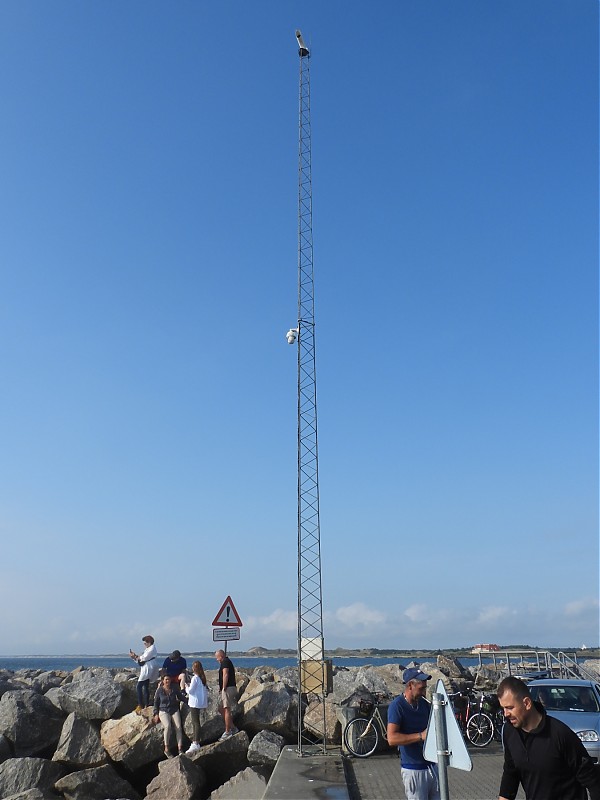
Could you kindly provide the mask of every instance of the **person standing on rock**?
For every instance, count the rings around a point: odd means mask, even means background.
[[[497,693],[506,720],[502,734],[504,753],[504,764],[498,800],[513,800],[517,794],[519,783],[523,786],[527,800],[586,800],[588,796],[593,800],[600,800],[600,774],[577,734],[561,721],[548,715],[541,703],[532,700],[528,686],[516,676],[509,676],[500,682]]]
[[[440,800],[440,796],[437,764],[426,761],[423,752],[423,746],[430,714],[430,703],[425,699],[427,682],[432,676],[423,673],[417,666],[404,670],[403,679],[406,689],[390,705],[388,711],[387,736],[389,745],[398,747],[401,759],[401,774],[407,800]]]
[[[190,748],[186,751],[186,755],[190,755],[196,752],[200,749],[200,710],[206,708],[208,704],[208,694],[206,678],[204,670],[200,661],[194,661],[192,665],[193,675],[189,684],[185,684],[188,697],[188,704],[192,721],[193,731],[193,740]]]
[[[157,689],[154,700],[153,717],[155,723],[162,722],[164,733],[164,752],[168,759],[173,757],[169,750],[169,741],[172,727],[175,727],[176,736],[179,754],[183,754],[183,732],[179,702],[185,702],[186,698],[176,682],[172,682],[171,676],[163,676]]]
[[[220,696],[219,697],[219,711],[223,718],[225,726],[225,731],[219,740],[224,740],[239,732],[233,722],[233,711],[235,707],[237,699],[237,693],[235,671],[233,664],[222,649],[215,652],[215,657],[219,664],[219,672],[218,676]]]
[[[155,645],[153,636],[147,635],[142,638],[145,648],[141,655],[137,655],[131,648],[128,655],[141,666],[137,687],[138,707],[135,709],[137,713],[150,705],[150,696],[149,687],[150,681],[154,681],[158,676],[158,663],[157,658],[158,654]]]

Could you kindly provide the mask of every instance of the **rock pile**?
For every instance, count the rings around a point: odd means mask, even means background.
[[[234,720],[240,731],[228,739],[218,741],[225,728],[217,707],[217,671],[207,671],[209,706],[202,712],[201,749],[191,755],[166,760],[163,753],[163,728],[152,724],[151,709],[136,714],[136,671],[105,668],[79,668],[72,672],[0,671],[0,797],[4,800],[165,800],[224,800],[260,798],[283,745],[297,742],[298,699],[297,671],[293,668],[274,670],[266,666],[251,671],[237,668],[239,698]],[[329,744],[340,744],[348,708],[377,691],[390,700],[403,690],[402,675],[404,667],[397,665],[334,668],[333,691],[325,700]],[[456,662],[440,657],[437,664],[421,664],[432,676],[432,690],[440,677],[450,693],[473,683],[473,677]],[[305,725],[310,728],[311,714],[315,714],[315,698],[301,697]],[[192,725],[184,707],[184,732],[191,739]]]

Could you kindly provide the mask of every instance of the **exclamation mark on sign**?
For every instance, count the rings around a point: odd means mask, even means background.
[[[230,605],[227,605],[226,608],[226,622],[228,623],[229,621],[231,608]]]

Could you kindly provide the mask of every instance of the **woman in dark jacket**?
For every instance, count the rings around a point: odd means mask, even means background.
[[[169,740],[172,728],[175,727],[176,736],[179,754],[183,754],[183,736],[182,723],[179,703],[186,700],[185,696],[177,685],[172,685],[171,677],[164,676],[155,693],[153,714],[155,723],[161,722],[164,730],[164,751],[167,758],[173,757],[169,750]]]

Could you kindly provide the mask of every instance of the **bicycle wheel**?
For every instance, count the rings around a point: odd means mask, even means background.
[[[375,750],[378,744],[379,736],[376,724],[371,720],[359,717],[354,719],[349,722],[344,731],[344,742],[347,749],[351,754],[357,757],[366,757],[372,754]]]
[[[476,747],[483,747],[489,744],[492,739],[494,730],[492,719],[486,714],[481,712],[472,715],[468,720],[466,732],[468,740]]]

